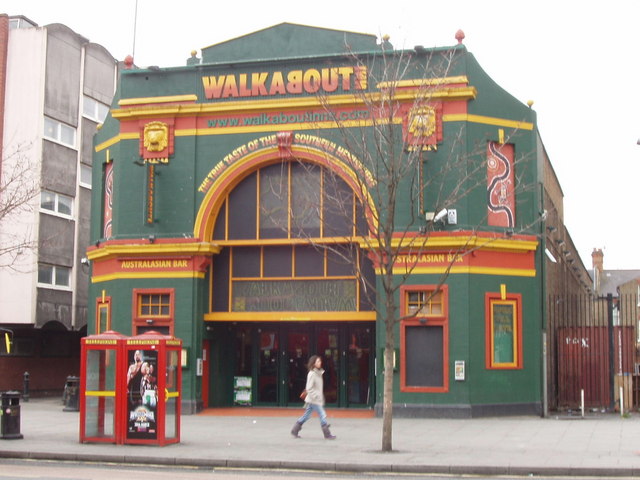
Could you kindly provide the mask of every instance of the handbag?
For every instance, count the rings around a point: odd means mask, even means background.
[[[307,395],[307,391],[305,388],[300,394],[300,396],[299,394],[300,399],[305,400],[305,399]]]

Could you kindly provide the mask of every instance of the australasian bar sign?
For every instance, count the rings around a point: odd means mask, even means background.
[[[342,67],[312,68],[303,70],[264,72],[256,72],[202,76],[202,82],[206,98],[210,100],[219,99],[256,97],[265,97],[283,95],[329,93],[340,91],[347,92],[356,90],[366,90],[368,85],[367,78],[367,68],[363,66],[342,66]]]

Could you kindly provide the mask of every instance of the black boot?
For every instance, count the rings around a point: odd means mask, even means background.
[[[291,434],[296,438],[301,438],[299,435],[299,433],[302,427],[302,424],[296,421],[291,431]]]
[[[321,425],[321,426],[324,436],[325,439],[336,439],[336,436],[332,435],[329,429],[329,425],[327,424],[325,425]]]

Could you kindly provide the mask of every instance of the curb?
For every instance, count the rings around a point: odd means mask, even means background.
[[[547,467],[481,466],[431,465],[427,464],[417,465],[341,463],[323,462],[274,461],[264,461],[240,459],[211,459],[166,457],[150,458],[146,456],[78,454],[67,453],[8,451],[0,450],[0,458],[9,459],[62,461],[130,465],[164,466],[206,468],[258,469],[269,470],[359,473],[445,474],[456,475],[515,476],[530,476],[589,477],[593,478],[612,477],[634,477],[640,475],[640,468],[600,468],[570,467]]]

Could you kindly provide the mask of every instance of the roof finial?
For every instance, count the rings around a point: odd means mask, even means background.
[[[383,50],[392,49],[394,48],[390,42],[390,38],[391,38],[389,34],[385,34],[382,38],[382,45],[381,45]]]
[[[458,42],[458,44],[462,44],[462,42],[465,37],[464,31],[460,29],[456,32],[455,37]]]

